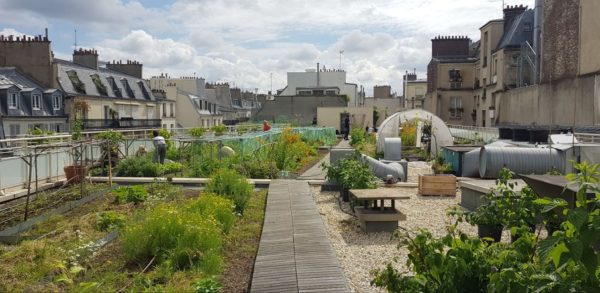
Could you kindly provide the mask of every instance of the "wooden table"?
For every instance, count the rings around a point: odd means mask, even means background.
[[[395,204],[395,200],[405,200],[411,198],[408,196],[401,196],[395,188],[378,188],[376,189],[353,189],[349,191],[350,195],[359,203],[362,203],[362,207],[355,207],[355,212],[360,222],[361,226],[365,232],[394,232],[398,227],[398,221],[406,220],[406,216],[396,209]],[[385,207],[385,200],[391,200],[391,207]],[[373,207],[371,207],[371,203],[373,203]]]

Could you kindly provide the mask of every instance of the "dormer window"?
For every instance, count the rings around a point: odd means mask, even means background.
[[[143,94],[145,99],[150,100],[151,98],[149,93],[144,85],[144,82],[139,80],[138,85],[140,88]]]
[[[135,98],[135,95],[127,79],[123,78],[122,80],[121,78],[121,83],[122,83],[125,90],[127,94],[130,98]]]
[[[70,70],[66,72],[76,92],[83,94],[86,94],[85,84],[79,79],[77,72],[73,70]]]
[[[32,97],[32,109],[35,110],[40,110],[41,108],[41,95],[37,94],[33,94]]]
[[[52,101],[53,99],[53,109],[56,110],[60,110],[61,108],[61,96],[57,95],[54,95]]]
[[[114,95],[117,97],[122,97],[121,91],[120,90],[115,81],[114,77],[110,76],[106,78],[107,79],[109,83],[113,90]]]
[[[12,92],[10,94],[9,92],[8,107],[10,109],[17,109],[18,107],[18,93]]]
[[[91,78],[94,83],[99,94],[103,96],[108,96],[106,87],[102,82],[99,75],[97,74],[93,74],[89,76],[91,77]]]

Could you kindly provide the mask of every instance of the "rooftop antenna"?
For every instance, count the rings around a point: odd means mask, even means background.
[[[339,61],[339,68],[341,72],[342,69],[342,55],[344,52],[344,50],[340,50],[339,53],[340,54]]]
[[[270,73],[270,94],[272,94],[273,78],[273,73]]]
[[[77,49],[77,32],[75,28],[74,30],[74,51],[78,50]]]

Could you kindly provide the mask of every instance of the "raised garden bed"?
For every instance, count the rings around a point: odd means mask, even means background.
[[[419,175],[419,187],[418,189],[419,195],[426,196],[456,196],[457,183],[455,175],[441,174],[436,175]]]

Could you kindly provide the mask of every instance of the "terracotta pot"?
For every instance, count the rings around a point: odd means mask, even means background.
[[[68,183],[75,183],[80,181],[84,178],[87,171],[87,166],[83,165],[72,165],[68,166],[64,166],[64,170]]]

